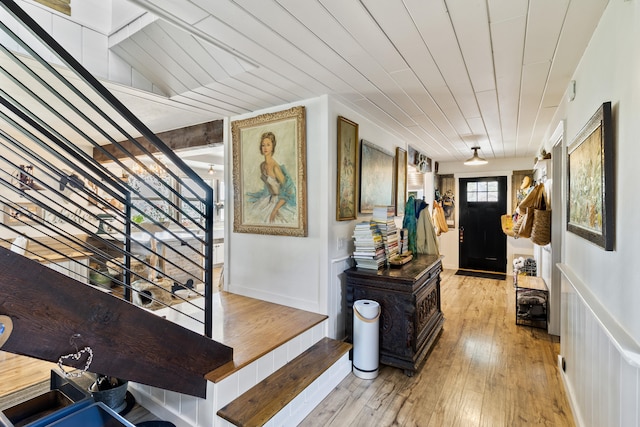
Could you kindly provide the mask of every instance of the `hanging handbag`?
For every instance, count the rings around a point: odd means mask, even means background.
[[[522,226],[524,218],[524,215],[520,215],[518,214],[514,223],[513,228],[514,237],[519,237],[519,233],[520,229]]]
[[[526,208],[535,206],[539,201],[541,196],[541,192],[544,192],[544,184],[537,184],[529,193],[520,203],[517,208],[517,212],[521,215],[526,215]]]
[[[534,221],[534,213],[535,209],[532,207],[527,207],[526,210],[526,214],[525,214],[520,228],[518,233],[518,237],[528,238],[531,234]]]
[[[533,216],[533,222],[530,235],[532,242],[540,246],[543,246],[549,244],[551,239],[551,209],[548,209],[548,205],[544,188],[541,194],[541,203],[534,209]]]
[[[514,224],[512,216],[508,214],[505,214],[501,216],[501,226],[504,233],[508,236],[514,237],[515,236],[514,229],[515,224]]]
[[[530,238],[535,218],[535,209],[540,209],[544,203],[544,184],[539,184],[534,187],[518,206],[517,209],[519,216],[518,220],[519,226],[515,227],[514,228],[515,237]]]

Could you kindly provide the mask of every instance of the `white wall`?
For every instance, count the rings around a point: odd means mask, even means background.
[[[638,365],[628,364],[628,353],[620,363],[620,346],[615,342],[624,341],[627,334],[635,349],[640,341],[640,311],[637,307],[640,300],[640,271],[636,268],[640,230],[636,225],[637,212],[640,204],[636,187],[637,159],[640,154],[640,95],[640,5],[638,1],[611,0],[573,77],[576,82],[576,97],[571,103],[565,97],[555,117],[556,124],[565,118],[565,145],[569,144],[603,102],[612,101],[615,146],[614,161],[615,174],[607,179],[614,179],[615,239],[614,250],[609,252],[577,235],[564,231],[562,262],[573,272],[581,294],[571,300],[579,302],[580,309],[570,308],[576,304],[563,301],[562,322],[562,352],[566,357],[567,371],[565,376],[581,425],[639,425],[639,372]],[[623,372],[623,364],[625,376],[623,381],[616,375],[606,375],[611,371]],[[603,318],[610,318],[613,328],[607,328]],[[563,298],[574,294],[563,287]],[[562,177],[553,176],[566,182],[565,173]]]
[[[229,122],[240,120],[266,113],[279,111],[302,105],[306,110],[307,187],[308,237],[298,237],[237,233],[233,232],[234,205],[230,202],[234,199],[233,186],[227,184],[227,212],[229,235],[225,242],[225,249],[227,253],[225,277],[227,289],[232,292],[311,311],[322,313],[326,313],[326,270],[322,267],[327,265],[327,228],[326,213],[329,196],[327,170],[328,160],[326,114],[326,98],[323,97],[234,117]],[[232,182],[233,168],[231,145],[230,139],[227,148],[227,166],[225,170],[228,184]]]
[[[354,221],[336,221],[337,116],[343,116],[359,124],[359,137],[368,141],[390,152],[395,152],[395,146],[407,149],[408,145],[373,122],[357,114],[348,107],[326,96],[281,106],[231,118],[230,121],[240,120],[261,114],[283,110],[298,105],[304,105],[306,109],[307,143],[307,173],[308,237],[294,237],[233,233],[233,205],[229,202],[227,212],[230,230],[225,242],[227,252],[225,277],[227,289],[232,292],[294,307],[330,315],[328,336],[340,338],[344,336],[344,284],[342,280],[342,272],[349,267],[349,257],[353,249],[352,235],[356,222],[369,219],[370,215],[360,216]],[[226,181],[232,183],[232,152],[230,142],[227,146]],[[227,200],[233,200],[233,187],[228,185]]]
[[[109,37],[113,32],[133,22],[137,25],[136,30],[141,26],[156,19],[153,15],[124,0],[85,0],[72,2],[71,17],[37,3],[19,0],[16,3],[78,61],[97,78],[108,80],[160,95],[161,91],[128,64],[109,50]],[[43,47],[25,30],[18,26],[13,25],[4,9],[0,9],[0,18],[4,22],[45,59],[54,64],[61,64],[60,60]],[[27,53],[1,32],[0,37],[5,45],[12,50],[19,53]]]
[[[635,179],[638,169],[637,159],[640,154],[640,119],[640,29],[640,4],[636,1],[615,0],[610,2],[604,15],[574,76],[577,94],[573,102],[564,101],[558,120],[566,117],[565,143],[570,143],[602,103],[612,101],[615,145],[614,163],[615,174],[612,178],[615,182],[614,206],[616,228],[614,250],[609,252],[571,233],[565,233],[564,263],[571,267],[604,306],[636,340],[640,342],[640,312],[637,308],[637,303],[640,299],[640,287],[631,285],[639,282],[640,270],[633,267],[637,261],[640,228],[636,227],[636,213],[640,203],[637,194],[637,184]]]
[[[333,259],[348,255],[354,250],[352,236],[356,222],[371,219],[371,214],[358,214],[357,220],[349,221],[336,221],[336,198],[337,176],[336,164],[337,160],[337,117],[342,116],[358,124],[359,138],[367,141],[394,155],[396,147],[407,150],[407,143],[382,128],[372,121],[356,113],[348,107],[330,98],[328,118],[330,162],[328,166],[329,174],[327,178],[329,182],[329,209],[327,213],[330,221],[330,232],[329,257]],[[346,243],[340,247],[340,238]]]
[[[329,322],[329,336],[336,338],[343,338],[345,333],[345,298],[346,286],[342,272],[350,267],[349,258],[354,249],[352,236],[356,222],[370,219],[371,215],[359,214],[356,220],[346,221],[336,221],[337,153],[337,117],[342,116],[358,124],[359,138],[364,139],[389,152],[395,154],[396,146],[406,150],[408,144],[372,121],[362,116],[343,104],[329,97],[328,112],[328,162],[326,166],[327,174],[328,193],[327,208],[325,213],[329,225],[327,234],[329,263],[327,313],[332,316]],[[396,223],[399,227],[402,223],[402,217],[396,217]]]

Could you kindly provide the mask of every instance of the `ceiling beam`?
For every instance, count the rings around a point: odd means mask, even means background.
[[[176,151],[187,149],[219,145],[223,144],[223,120],[216,120],[208,122],[169,131],[158,133],[157,137],[165,143],[171,150]],[[106,154],[109,153],[119,159],[130,157],[114,144],[109,144],[99,147],[101,148],[94,147],[93,152],[93,159],[103,164],[112,160],[112,158]],[[136,156],[146,154],[131,141],[126,140],[118,143],[127,151]],[[144,137],[140,137],[135,140],[147,149],[150,153],[156,153],[160,151]]]

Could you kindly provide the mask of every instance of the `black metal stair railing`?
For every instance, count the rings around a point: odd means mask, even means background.
[[[2,6],[13,18],[0,21],[0,202],[3,216],[0,226],[0,244],[87,283],[99,286],[144,308],[167,308],[177,311],[203,329],[205,336],[212,337],[213,251],[213,189],[190,168],[96,79],[11,0],[2,0]],[[92,158],[93,149],[101,150],[111,161],[102,165]],[[120,154],[115,156],[102,145],[116,146]],[[30,34],[27,42],[18,36],[26,29]]]

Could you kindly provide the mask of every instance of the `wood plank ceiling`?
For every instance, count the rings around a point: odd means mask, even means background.
[[[328,94],[388,129],[400,139],[440,161],[461,161],[471,156],[471,146],[481,146],[481,155],[490,159],[535,156],[573,72],[609,0],[265,0],[131,0],[161,18],[114,41],[110,47],[173,100],[210,111],[214,119]]]

